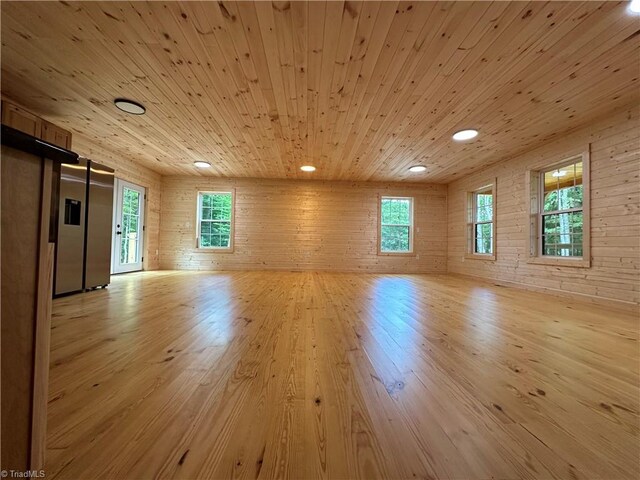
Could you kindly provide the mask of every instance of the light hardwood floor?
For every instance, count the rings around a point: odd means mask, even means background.
[[[54,301],[47,470],[48,478],[179,479],[232,478],[534,478],[601,479],[639,478],[639,357],[638,317],[564,299],[442,275],[393,275],[274,272],[151,272],[115,277],[110,288]]]

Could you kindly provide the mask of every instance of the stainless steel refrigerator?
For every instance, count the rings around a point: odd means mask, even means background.
[[[58,207],[52,222],[57,225],[55,277],[54,282],[54,294],[59,295],[107,286],[110,282],[111,230],[112,226],[113,204],[114,171],[93,161],[81,158],[77,165],[61,165],[58,175],[58,189],[54,188],[54,204]]]

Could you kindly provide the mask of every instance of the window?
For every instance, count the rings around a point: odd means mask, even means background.
[[[530,172],[530,210],[531,214],[530,229],[530,260],[534,263],[543,263],[564,264],[578,266],[588,266],[589,258],[589,210],[588,152],[568,159],[561,163],[537,172]]]
[[[139,247],[140,223],[140,212],[142,192],[123,186],[122,195],[122,209],[120,247],[120,263],[123,264],[137,263],[140,251]]]
[[[198,207],[197,244],[198,248],[207,248],[214,249],[231,250],[233,246],[233,203],[234,197],[233,192],[199,192],[198,197]]]
[[[467,222],[467,255],[473,258],[482,258],[495,260],[495,180],[494,183],[483,187],[475,191],[468,193]]]
[[[412,253],[413,249],[413,198],[409,197],[393,197],[383,196],[380,200],[380,236],[379,253],[386,254]]]
[[[582,161],[544,172],[540,176],[541,184],[540,188],[543,193],[541,197],[540,215],[541,235],[541,252],[543,256],[583,257],[583,206]]]

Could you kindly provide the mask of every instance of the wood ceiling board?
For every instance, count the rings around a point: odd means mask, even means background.
[[[238,177],[395,181],[400,180],[447,182],[544,142],[639,100],[640,18],[628,15],[625,2],[255,2],[56,2],[4,2],[2,6],[2,93],[80,135],[73,148],[124,156],[163,174],[193,174]],[[112,99],[120,96],[133,98],[147,106],[147,115],[132,118],[114,108]],[[450,139],[455,130],[471,126],[482,133],[474,143],[458,144]],[[420,162],[430,169],[422,175],[411,175],[406,168]],[[213,169],[195,170],[194,160],[210,161]],[[312,176],[299,171],[304,163],[319,167]]]
[[[433,122],[426,125],[416,122],[414,124],[414,132],[422,126],[422,130],[412,134],[416,137],[423,138],[422,143],[418,141],[417,145],[420,149],[426,144],[433,142],[441,135],[450,138],[450,136],[455,130],[463,128],[464,123],[457,126],[450,124],[444,124],[443,122],[456,111],[451,111],[445,108],[439,108],[440,104],[445,102],[450,103],[452,100],[447,101],[448,96],[473,88],[474,84],[482,87],[486,85],[487,89],[494,88],[501,83],[496,83],[496,80],[490,81],[497,71],[497,78],[502,78],[502,70],[495,70],[500,67],[500,63],[491,64],[487,60],[486,76],[480,80],[462,85],[456,84],[452,86],[450,81],[446,82],[442,81],[438,83],[434,83],[435,78],[429,79],[429,83],[441,87],[441,89],[435,93],[428,93],[424,96],[426,101],[422,107],[422,112],[416,114],[412,112],[409,116],[421,118],[425,116],[425,111],[432,107],[434,112],[437,110],[439,114],[434,116]],[[519,95],[520,88],[516,82],[515,89],[517,91],[503,94],[504,95],[497,94],[492,98],[488,98],[486,102],[489,106],[493,106],[502,98],[508,98],[509,102],[513,102],[514,95]],[[465,102],[460,104],[457,109],[458,112],[467,112],[471,114],[480,108],[472,103],[478,97],[469,95]],[[491,118],[492,111],[485,114],[475,115],[480,119],[477,121],[471,121],[467,120],[466,126],[476,126],[487,123],[483,118]],[[398,154],[398,152],[393,151],[391,145],[383,145],[378,149],[391,157]],[[462,145],[451,142],[449,143],[441,143],[442,147],[448,149]],[[437,157],[441,155],[440,151],[434,149],[432,152],[433,157]],[[439,125],[449,125],[449,131],[445,130],[439,130]],[[493,107],[493,114],[495,117],[495,111],[503,114],[502,110]],[[539,31],[540,26],[536,23],[533,27],[535,32]],[[553,14],[553,10],[549,13],[545,12],[544,18],[547,18],[549,14]],[[500,61],[500,54],[493,57]],[[440,79],[449,80],[441,75]],[[508,54],[504,56],[510,57],[514,54]],[[448,155],[444,155],[444,159],[448,159]],[[529,35],[533,32],[523,32]],[[536,75],[534,70],[530,75]],[[504,82],[508,82],[508,76]],[[427,101],[433,98],[433,102]],[[529,10],[525,9],[525,14]],[[486,60],[488,57],[482,57]],[[479,150],[477,147],[473,150]]]

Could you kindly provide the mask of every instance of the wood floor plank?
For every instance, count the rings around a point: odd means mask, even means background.
[[[492,478],[639,478],[640,469],[640,362],[638,317],[575,301],[446,275],[385,275],[307,272],[192,272],[160,271],[115,276],[111,287],[54,301],[46,472],[48,477],[60,479],[117,478],[121,479],[316,478],[425,478],[429,479]]]

